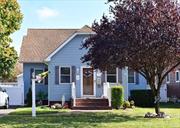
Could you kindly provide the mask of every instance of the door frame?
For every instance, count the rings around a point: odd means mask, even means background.
[[[96,72],[97,71],[93,70],[93,95],[84,95],[83,92],[83,69],[86,68],[93,68],[90,66],[81,66],[81,97],[84,97],[82,96],[87,97],[96,96]]]

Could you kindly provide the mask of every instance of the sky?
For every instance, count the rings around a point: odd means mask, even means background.
[[[12,44],[15,48],[19,55],[23,36],[26,35],[28,27],[29,28],[80,28],[84,26],[84,25],[88,25],[91,26],[94,21],[95,20],[100,21],[98,20],[102,17],[103,13],[108,14],[109,6],[106,2],[108,0],[18,0],[18,4],[19,3],[24,17],[23,20],[20,30],[17,31],[11,35],[11,36],[13,40]]]

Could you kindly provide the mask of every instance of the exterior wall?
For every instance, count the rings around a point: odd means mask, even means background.
[[[31,72],[31,69],[42,69],[44,70],[46,66],[47,65],[40,63],[42,64],[38,63],[24,63],[23,66],[23,71],[24,87],[24,96],[26,101],[26,96],[30,87],[31,87],[31,74],[30,76]],[[48,90],[48,85],[44,85],[44,82],[43,84],[39,83],[37,83],[36,86],[36,94],[37,96],[38,92],[42,91],[47,94]]]
[[[58,52],[52,57],[50,62],[48,64],[48,69],[50,72],[48,80],[49,81],[48,96],[49,101],[61,101],[63,95],[65,96],[65,100],[67,101],[70,100],[71,96],[71,84],[58,84],[60,85],[55,84],[55,66],[75,66],[76,68],[76,76],[80,77],[78,78],[80,79],[76,79],[76,97],[81,97],[81,66],[86,66],[86,64],[83,64],[80,59],[87,51],[84,49],[80,49],[83,39],[89,35],[78,35],[73,39]]]
[[[138,84],[136,83],[128,83],[129,97],[130,95],[130,91],[133,90],[137,90],[146,89],[150,89],[148,85],[147,84],[146,80],[143,76],[139,74],[138,77],[139,75],[139,80]]]

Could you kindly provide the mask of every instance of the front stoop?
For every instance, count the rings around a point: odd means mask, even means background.
[[[85,98],[87,99],[81,98],[83,99],[76,99],[76,106],[74,106],[70,107],[74,110],[110,110],[113,108],[109,107],[109,104],[108,99],[91,99]]]

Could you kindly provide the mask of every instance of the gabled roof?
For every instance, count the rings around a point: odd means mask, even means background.
[[[80,29],[28,29],[27,36],[24,36],[22,42],[21,50],[20,53],[20,57],[19,62],[26,63],[39,63],[44,62],[45,59],[50,55],[57,49],[62,45],[70,38],[72,38],[73,35],[80,33],[88,34],[93,32],[92,31],[91,28],[86,25]]]

